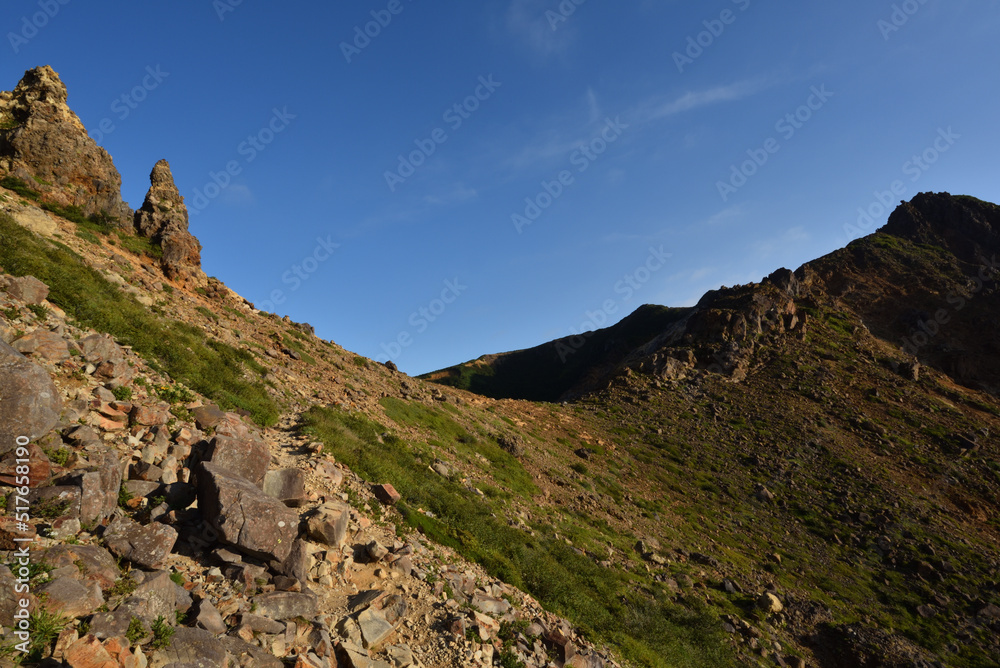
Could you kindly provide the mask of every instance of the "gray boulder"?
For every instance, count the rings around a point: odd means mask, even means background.
[[[144,526],[126,517],[117,517],[107,528],[103,537],[108,548],[113,554],[145,568],[154,569],[161,567],[175,545],[178,535],[176,530],[172,527],[154,522]]]
[[[198,504],[204,518],[212,524],[223,540],[248,554],[266,561],[282,561],[288,557],[298,534],[298,515],[276,499],[266,495],[255,485],[246,479],[234,476],[230,471],[212,462],[201,463],[198,474]]]
[[[50,376],[43,368],[32,362],[6,343],[0,341],[0,432],[14,436],[0,441],[0,455],[17,447],[16,437],[24,437],[33,441],[43,436],[57,425],[62,407],[61,397]]]

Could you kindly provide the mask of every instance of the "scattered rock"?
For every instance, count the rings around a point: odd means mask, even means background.
[[[173,548],[178,536],[177,531],[172,527],[154,522],[143,526],[128,517],[116,517],[105,531],[103,538],[110,551],[120,557],[145,568],[153,569],[160,568]]]

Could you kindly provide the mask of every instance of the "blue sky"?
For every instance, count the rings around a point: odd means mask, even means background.
[[[314,325],[319,335],[369,357],[393,360],[414,375],[494,352],[526,347],[623,317],[643,303],[691,305],[708,289],[758,280],[780,266],[794,267],[847,244],[845,228],[864,210],[932,189],[1000,201],[998,94],[1000,5],[969,0],[802,2],[723,0],[705,3],[530,0],[322,2],[242,0],[86,3],[81,0],[7,0],[1,14],[0,89],[11,89],[29,67],[50,63],[70,89],[70,104],[119,166],[126,200],[140,206],[154,162],[166,157],[193,213],[191,231],[204,243],[203,267],[253,302]]]

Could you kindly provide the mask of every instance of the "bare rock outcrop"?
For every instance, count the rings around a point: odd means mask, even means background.
[[[160,160],[154,167],[150,176],[151,186],[141,208],[135,212],[134,225],[137,233],[160,245],[163,251],[162,268],[169,278],[183,282],[196,281],[204,278],[201,268],[201,243],[188,231],[189,217],[187,209],[176,185],[168,161]]]
[[[115,225],[126,228],[130,225],[132,213],[121,197],[121,178],[109,154],[93,140],[80,120],[67,104],[68,90],[55,71],[49,66],[42,66],[27,71],[13,91],[0,92],[0,170],[21,179],[43,193],[46,199],[64,206],[76,206],[86,215],[98,214]]]

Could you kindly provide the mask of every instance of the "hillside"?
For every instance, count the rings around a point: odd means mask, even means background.
[[[165,161],[152,168],[150,192],[138,213],[113,196],[121,180],[104,151],[82,134],[56,73],[39,67],[0,100],[0,482],[9,488],[0,536],[11,569],[0,568],[0,661],[72,666],[493,666],[995,666],[1000,628],[1000,463],[994,337],[981,334],[997,315],[994,284],[969,282],[980,258],[996,253],[996,207],[967,198],[923,194],[899,209],[880,232],[793,272],[780,270],[758,284],[710,292],[691,310],[646,306],[618,325],[585,338],[495,357],[432,376],[457,388],[411,378],[319,339],[310,326],[268,315],[200,270],[199,243],[187,232],[187,212]],[[14,541],[31,536],[30,657],[17,650]],[[898,339],[949,303],[952,289],[966,301],[927,344],[907,353]],[[19,526],[17,483],[18,436],[32,441],[28,529]],[[80,160],[59,162],[39,149],[55,126]],[[102,172],[91,180],[77,178],[79,164]]]

